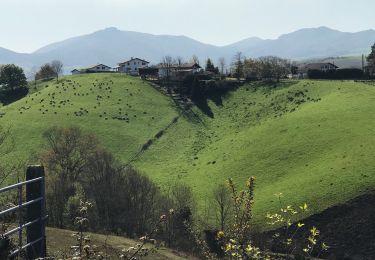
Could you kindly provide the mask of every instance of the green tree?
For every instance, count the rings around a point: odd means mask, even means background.
[[[291,68],[291,73],[294,75],[298,74],[299,70],[298,66],[294,65],[292,65]]]
[[[375,44],[370,48],[372,49],[371,52],[367,58],[368,66],[368,70],[370,71],[368,71],[371,76],[375,75]]]
[[[13,64],[9,64],[2,66],[0,69],[0,85],[2,85],[4,89],[4,90],[8,91],[13,92],[19,89],[22,89],[27,87],[27,82],[26,77],[22,68],[17,66]]]
[[[191,98],[194,100],[198,100],[196,99],[200,98],[202,93],[199,81],[197,76],[195,76],[191,86],[191,90],[190,92]]]
[[[216,68],[213,63],[209,57],[206,62],[206,65],[205,70],[211,72],[216,73],[214,74],[218,74],[219,70],[217,66]]]

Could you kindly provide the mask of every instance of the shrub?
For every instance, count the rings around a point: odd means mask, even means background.
[[[164,132],[164,130],[160,130],[155,136],[155,138],[159,139],[160,138],[163,136]]]
[[[209,251],[207,244],[203,241],[198,243],[203,256],[207,259],[215,259],[224,253],[231,259],[294,259],[294,256],[302,256],[302,259],[309,258],[315,255],[319,256],[322,251],[326,251],[329,247],[324,243],[319,243],[318,239],[320,232],[316,227],[310,228],[306,242],[300,251],[295,242],[296,233],[304,227],[303,223],[298,222],[295,229],[292,229],[293,218],[296,214],[306,212],[308,208],[306,203],[296,209],[290,205],[284,206],[281,201],[281,194],[278,194],[281,208],[280,213],[267,214],[267,219],[269,220],[269,224],[283,226],[284,236],[279,236],[281,235],[276,233],[275,240],[283,245],[286,254],[283,258],[280,255],[268,253],[266,250],[262,250],[254,245],[252,239],[251,224],[254,199],[255,177],[250,177],[247,182],[245,190],[238,191],[231,178],[228,182],[232,196],[234,213],[231,225],[225,232],[222,230],[217,231],[215,240],[211,239],[207,239],[211,248],[217,256],[213,256]],[[219,245],[222,249],[217,249]]]
[[[149,139],[144,145],[143,143],[142,150],[144,151],[148,149],[152,144],[153,143],[152,139]]]

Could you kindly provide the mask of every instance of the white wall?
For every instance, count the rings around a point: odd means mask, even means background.
[[[148,67],[148,63],[145,62],[141,60],[137,59],[134,59],[130,61],[125,63],[121,64],[119,70],[120,72],[133,73],[138,73],[138,69]]]

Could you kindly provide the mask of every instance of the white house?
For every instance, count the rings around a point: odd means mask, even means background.
[[[139,68],[147,68],[149,63],[148,61],[141,59],[132,57],[130,60],[119,63],[118,71],[121,72],[128,73],[132,75],[136,75],[140,74],[138,72]]]
[[[102,64],[96,64],[98,65],[91,66],[84,68],[77,70],[79,69],[75,69],[71,71],[72,75],[86,73],[106,72],[111,72],[112,70],[112,68],[106,65]]]

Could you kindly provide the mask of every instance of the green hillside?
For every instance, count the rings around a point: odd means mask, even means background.
[[[278,210],[278,203],[274,194],[282,192],[286,203],[301,204],[306,200],[312,207],[311,214],[359,195],[373,189],[375,182],[375,131],[375,116],[372,112],[375,108],[375,90],[374,86],[351,82],[309,81],[302,81],[291,83],[285,83],[272,90],[267,87],[253,85],[246,86],[228,94],[222,101],[222,106],[210,100],[209,105],[215,118],[204,117],[205,126],[179,121],[178,125],[171,130],[137,162],[136,166],[161,183],[167,183],[174,179],[180,179],[189,183],[193,186],[198,198],[204,200],[216,184],[231,176],[240,184],[244,184],[247,177],[253,175],[257,177],[255,212],[256,220],[261,222],[266,212]]]
[[[375,113],[375,86],[349,81],[291,81],[272,86],[263,86],[258,83],[246,85],[223,96],[213,96],[204,106],[204,111],[194,106],[193,111],[198,120],[183,116],[174,124],[146,151],[132,164],[162,186],[178,180],[186,182],[192,186],[203,210],[214,186],[230,177],[241,185],[251,174],[257,177],[255,211],[256,221],[262,221],[266,211],[276,211],[278,206],[274,193],[283,192],[286,203],[295,204],[308,203],[312,206],[311,214],[372,190],[375,184]],[[122,162],[127,162],[137,153],[144,143],[169,124],[179,113],[173,102],[139,79],[113,74],[90,74],[64,78],[58,85],[52,82],[44,83],[48,87],[6,107],[0,108],[0,113],[6,113],[0,120],[0,124],[11,125],[16,141],[16,146],[12,158],[28,159],[40,150],[43,130],[53,125],[61,126],[78,125],[87,130],[96,133],[103,145],[111,150]]]
[[[125,162],[149,139],[153,137],[161,128],[170,123],[177,113],[169,99],[138,79],[114,74],[88,74],[63,78],[58,84],[54,81],[42,83],[36,88],[42,89],[10,105],[0,108],[0,124],[10,126],[15,139],[16,147],[11,159],[15,157],[20,159],[35,162],[35,158],[29,156],[37,154],[43,145],[42,138],[42,132],[52,126],[79,126],[88,131],[94,132],[99,138],[101,143]]]

